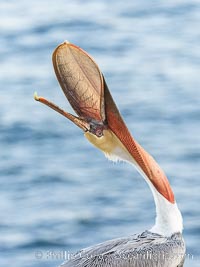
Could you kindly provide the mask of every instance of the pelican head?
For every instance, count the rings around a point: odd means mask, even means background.
[[[131,135],[110,93],[102,73],[97,65],[90,55],[80,48],[68,42],[64,42],[57,47],[53,53],[52,59],[54,68],[57,78],[64,93],[77,115],[77,117],[65,111],[46,99],[35,94],[35,100],[42,102],[66,117],[83,130],[86,138],[96,147],[105,153],[106,156],[112,159],[121,159],[133,163],[138,170],[143,176],[153,192],[157,208],[161,198],[170,208],[177,211],[174,213],[178,214],[178,209],[176,206],[174,195],[164,172],[149,153],[144,150]],[[180,219],[180,223],[177,229],[181,231],[182,220],[181,216],[177,215]],[[164,214],[163,221],[167,215]]]
[[[85,137],[95,146],[101,150],[107,155],[114,155],[116,150],[120,148],[127,154],[127,158],[131,158],[137,166],[150,180],[156,188],[169,202],[174,203],[174,195],[163,171],[149,154],[134,140],[122,118],[105,82],[103,75],[94,60],[82,49],[68,42],[64,42],[57,47],[53,53],[52,59],[55,72],[58,80],[62,89],[73,109],[74,109],[78,116],[75,116],[64,111],[54,104],[42,97],[35,95],[35,99],[49,106],[66,117],[79,127],[85,132]]]

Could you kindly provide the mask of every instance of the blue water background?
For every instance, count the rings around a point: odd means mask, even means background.
[[[51,61],[51,53],[57,45],[67,39],[83,48],[93,56],[104,74],[111,92],[129,128],[135,137],[157,160],[168,176],[184,219],[184,234],[188,253],[185,266],[200,266],[200,251],[199,247],[200,231],[200,52],[200,1],[190,0],[148,1],[140,0],[114,1],[42,0],[18,1],[0,0],[0,192],[0,266],[31,267],[58,266],[63,260],[62,250],[70,253],[82,248],[111,238],[129,235],[149,228],[154,224],[155,210],[152,195],[147,185],[136,171],[126,163],[115,164],[106,160],[103,155],[89,144],[84,138],[82,132],[63,117],[33,100],[34,90],[71,112],[71,109],[56,80]]]

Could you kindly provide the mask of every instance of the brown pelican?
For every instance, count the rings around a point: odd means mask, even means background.
[[[68,42],[64,42],[56,48],[53,54],[53,64],[57,78],[65,95],[78,116],[75,116],[66,112],[51,102],[42,97],[35,95],[35,99],[49,106],[69,119],[83,130],[86,138],[95,146],[105,153],[105,156],[112,160],[122,160],[134,165],[144,178],[152,191],[155,202],[156,210],[156,217],[155,224],[150,230],[137,234],[122,238],[118,238],[83,249],[73,255],[70,260],[65,262],[60,266],[67,267],[92,267],[96,266],[103,267],[107,266],[112,267],[172,267],[183,266],[184,261],[185,247],[184,241],[182,235],[182,217],[175,200],[173,192],[167,179],[163,171],[153,158],[135,140],[131,135],[118,110],[109,91],[104,78],[96,63],[87,53],[80,48]]]

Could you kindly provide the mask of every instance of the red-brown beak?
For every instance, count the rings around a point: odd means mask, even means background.
[[[133,139],[116,106],[109,91],[103,76],[94,60],[84,51],[80,48],[67,42],[64,42],[56,48],[53,54],[53,64],[57,78],[65,95],[78,116],[77,117],[64,111],[54,104],[42,97],[35,96],[35,99],[49,106],[69,119],[86,132],[88,131],[100,139],[104,135],[104,131],[111,130],[124,146],[136,162],[143,172],[148,178],[159,192],[171,203],[175,202],[173,193],[168,181],[163,171],[151,156]]]

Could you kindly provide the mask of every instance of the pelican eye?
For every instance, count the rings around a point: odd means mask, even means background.
[[[98,137],[102,137],[103,135],[103,131],[108,128],[107,127],[103,122],[101,122],[93,120],[92,119],[89,123],[90,127],[89,132],[90,132]]]

